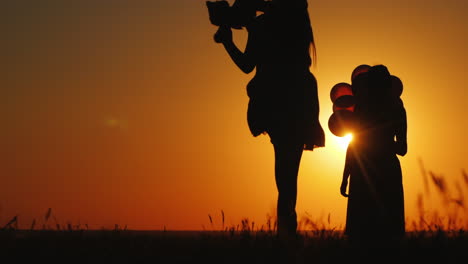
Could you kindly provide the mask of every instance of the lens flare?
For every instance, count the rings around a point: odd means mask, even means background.
[[[336,140],[339,147],[345,150],[346,150],[349,144],[352,140],[353,138],[352,134],[348,134],[342,137],[335,137],[335,141]]]

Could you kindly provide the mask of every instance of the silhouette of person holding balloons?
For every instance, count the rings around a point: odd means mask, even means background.
[[[330,129],[336,134],[341,135],[346,128],[353,133],[353,139],[347,149],[340,192],[343,196],[348,198],[345,234],[354,241],[363,242],[388,241],[397,241],[405,235],[404,195],[402,180],[402,171],[397,155],[404,156],[407,152],[407,126],[406,111],[400,97],[403,87],[401,80],[390,73],[385,65],[359,65],[352,74],[352,85],[340,85],[347,88],[334,89],[345,90],[338,93],[332,89],[332,99],[337,105],[336,110],[329,120]],[[348,104],[341,103],[338,99],[333,97],[347,97]],[[341,111],[349,111],[345,115]]]

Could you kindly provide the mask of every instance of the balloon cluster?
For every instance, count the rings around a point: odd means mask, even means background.
[[[356,67],[351,74],[351,84],[346,82],[340,82],[333,86],[330,92],[330,97],[333,104],[333,112],[328,121],[328,127],[333,134],[338,137],[342,137],[349,133],[353,132],[353,126],[356,116],[356,109],[360,104],[363,98],[369,94],[369,72],[373,67],[367,64],[363,64]],[[400,79],[396,76],[390,74],[391,86],[388,96],[399,99],[403,90],[403,85]]]

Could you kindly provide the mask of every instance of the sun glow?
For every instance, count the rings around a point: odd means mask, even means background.
[[[346,150],[349,144],[352,140],[353,138],[352,134],[348,134],[342,137],[337,137],[335,138],[337,143],[339,147],[345,150]]]

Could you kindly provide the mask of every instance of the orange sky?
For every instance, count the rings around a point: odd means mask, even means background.
[[[216,28],[209,23],[205,2],[200,0],[114,1],[28,1],[7,3],[2,8],[1,53],[0,154],[0,226],[18,214],[20,224],[27,228],[35,217],[40,224],[49,207],[59,223],[88,224],[91,228],[112,227],[117,224],[133,229],[208,229],[221,227],[221,210],[225,212],[226,225],[237,225],[243,217],[263,225],[269,215],[273,216],[276,204],[276,190],[273,172],[273,149],[267,136],[252,137],[247,127],[246,114],[248,98],[244,87],[254,74],[244,75],[230,60],[223,48],[211,40]],[[343,228],[347,202],[339,193],[345,150],[328,129],[327,123],[333,109],[328,92],[337,82],[350,82],[351,71],[359,64],[385,64],[404,84],[403,98],[408,115],[408,154],[401,159],[408,223],[417,217],[417,196],[422,193],[426,209],[445,217],[457,207],[452,203],[442,205],[434,187],[426,191],[419,164],[420,158],[428,170],[445,177],[451,198],[467,197],[468,187],[462,176],[462,169],[468,170],[466,102],[468,98],[465,85],[468,38],[467,6],[462,0],[428,1],[419,0],[409,1],[355,0],[309,1],[309,9],[317,44],[318,66],[312,69],[319,83],[320,119],[326,133],[326,148],[304,153],[300,168],[297,210],[299,217],[307,216],[316,221],[325,221],[330,213],[330,227]],[[458,221],[467,227],[468,209],[458,209]],[[246,32],[236,30],[233,37],[242,47],[245,43]],[[214,227],[209,224],[208,213],[213,217]]]

